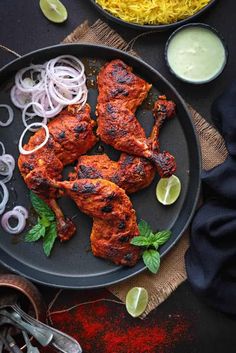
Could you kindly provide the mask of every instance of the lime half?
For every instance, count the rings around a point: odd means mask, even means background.
[[[147,306],[148,302],[148,293],[146,289],[141,287],[132,287],[127,294],[125,303],[127,311],[131,316],[136,317],[140,316],[145,310]]]
[[[170,205],[174,203],[178,198],[180,194],[181,190],[181,183],[178,177],[174,175],[170,176],[172,177],[166,178],[161,178],[158,183],[156,189],[156,196],[159,202],[163,204],[164,205]]]
[[[51,21],[56,23],[60,23],[64,22],[67,18],[68,16],[67,11],[64,5],[58,0],[40,0],[39,4],[42,11],[46,18]]]

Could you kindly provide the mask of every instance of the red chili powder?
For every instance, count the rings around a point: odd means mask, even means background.
[[[152,353],[169,353],[174,351],[175,346],[183,342],[191,342],[192,338],[190,333],[191,325],[183,316],[177,314],[164,319],[159,317],[156,311],[155,315],[151,314],[144,320],[134,319],[128,315],[124,306],[106,302],[99,302],[81,306],[68,312],[53,315],[54,326],[75,338],[81,344],[84,353]],[[39,352],[46,353],[52,353],[47,348]]]

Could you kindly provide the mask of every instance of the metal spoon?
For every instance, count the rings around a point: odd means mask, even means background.
[[[35,327],[28,323],[24,322],[21,318],[19,314],[15,313],[10,313],[6,310],[1,310],[0,313],[0,325],[6,324],[7,323],[18,327],[22,330],[25,330],[29,333],[43,346],[47,346],[51,341],[54,335],[43,328]]]
[[[17,305],[13,305],[12,308],[23,318],[28,322],[35,326],[35,327],[44,328],[46,329],[53,334],[53,338],[49,345],[51,345],[59,351],[63,353],[82,353],[82,349],[80,345],[75,339],[68,335],[58,330],[39,321],[35,319],[26,313]]]
[[[27,353],[40,353],[40,352],[37,347],[32,346],[32,345],[29,338],[28,334],[23,330],[22,333],[24,337],[25,342],[27,347]]]

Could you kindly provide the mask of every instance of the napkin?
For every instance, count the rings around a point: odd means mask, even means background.
[[[203,171],[202,175],[203,189],[206,201],[196,214],[192,223],[190,241],[190,246],[185,256],[187,276],[190,283],[194,291],[203,298],[207,303],[221,311],[230,314],[236,314],[236,80],[216,101],[213,105],[212,110],[212,120],[215,125],[224,138],[229,155],[223,163],[216,167],[208,171]]]

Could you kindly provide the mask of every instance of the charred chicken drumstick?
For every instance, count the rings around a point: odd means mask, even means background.
[[[55,199],[61,194],[58,190],[51,186],[49,179],[61,180],[61,174],[64,166],[77,160],[80,155],[85,153],[94,146],[97,140],[96,136],[94,135],[93,130],[95,123],[90,117],[90,108],[87,103],[81,110],[79,105],[73,105],[69,106],[54,119],[48,123],[48,127],[50,136],[46,144],[38,150],[28,155],[21,154],[18,160],[19,169],[27,186],[41,198],[51,207],[55,214],[57,219],[57,223],[58,237],[62,240],[68,240],[75,232],[75,227],[70,219],[65,218]],[[39,129],[29,140],[29,141],[23,148],[27,150],[32,150],[41,143],[42,143],[45,137],[43,129]]]
[[[132,156],[125,153],[122,153],[118,162],[111,160],[106,154],[100,155],[92,155],[90,156],[86,155],[79,157],[77,166],[75,168],[75,173],[71,175],[71,179],[76,180],[74,179],[92,178],[90,179],[100,178],[112,181],[113,182],[122,188],[128,193],[133,193],[150,185],[155,175],[155,167],[150,161],[145,158]],[[155,117],[155,122],[149,141],[153,151],[159,151],[159,143],[158,141],[160,128],[165,120],[174,117],[175,113],[175,105],[172,101],[168,101],[165,96],[160,96],[154,106],[153,113]]]
[[[147,95],[151,86],[142,79],[132,73],[132,68],[128,66],[120,60],[113,60],[104,66],[98,74],[98,87],[99,91],[98,100],[96,111],[98,124],[97,132],[103,141],[116,149],[127,153],[133,155],[146,158],[154,163],[160,176],[163,177],[168,177],[174,173],[176,169],[176,164],[173,156],[168,152],[160,152],[153,149],[149,139],[146,138],[144,130],[136,118],[134,114],[137,108]]]
[[[93,218],[93,225],[91,235],[91,244],[93,255],[109,260],[118,265],[134,266],[140,257],[140,249],[130,244],[130,240],[135,236],[139,235],[139,231],[137,225],[135,212],[129,199],[124,190],[113,183],[109,181],[101,179],[83,179],[74,181],[52,182],[58,187],[65,191],[66,194],[74,200],[80,210]]]

